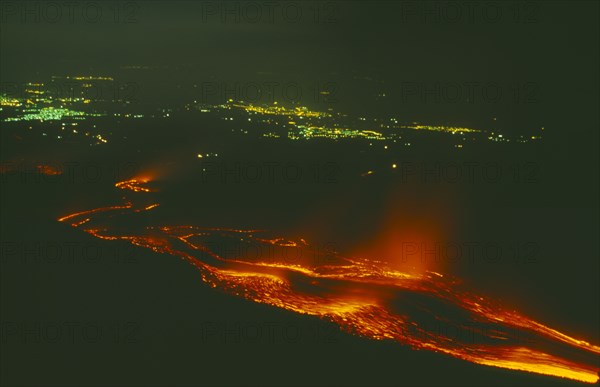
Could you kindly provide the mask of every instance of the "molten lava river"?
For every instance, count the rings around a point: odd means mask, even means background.
[[[124,234],[120,222],[133,213],[150,211],[160,205],[148,200],[152,190],[147,179],[139,178],[117,183],[116,187],[128,193],[121,204],[73,213],[59,219],[98,238],[106,240],[126,240],[135,245],[180,258],[195,266],[204,282],[210,286],[252,301],[322,318],[338,324],[343,331],[376,340],[391,340],[418,350],[430,350],[478,364],[553,376],[591,383],[598,381],[600,347],[561,332],[464,289],[457,280],[433,271],[415,274],[395,270],[378,261],[345,257],[333,251],[319,253],[324,258],[309,264],[282,259],[263,259],[221,254],[210,247],[230,242],[245,244],[265,251],[269,249],[272,257],[290,257],[289,250],[311,249],[311,245],[302,239],[296,241],[271,235],[265,231],[211,228],[188,225],[148,225],[131,234]],[[450,332],[469,333],[457,335]]]

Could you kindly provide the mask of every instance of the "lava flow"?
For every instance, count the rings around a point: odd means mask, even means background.
[[[146,212],[159,205],[139,199],[140,193],[153,192],[146,185],[147,179],[132,179],[117,183],[116,187],[136,192],[136,201],[126,200],[124,204],[78,212],[58,219],[81,229],[98,238],[109,240],[126,240],[135,245],[178,257],[194,265],[200,272],[202,280],[210,286],[250,300],[333,321],[344,331],[377,340],[392,340],[414,348],[434,351],[479,364],[554,376],[590,383],[598,382],[600,347],[560,332],[512,310],[507,310],[494,302],[464,289],[458,281],[432,271],[416,274],[402,272],[375,261],[343,257],[335,252],[318,249],[301,239],[296,241],[270,235],[264,231],[198,227],[190,225],[167,226],[148,225],[131,234],[122,234],[119,221],[135,213]]]

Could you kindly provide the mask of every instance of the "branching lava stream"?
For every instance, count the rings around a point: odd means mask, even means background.
[[[272,236],[263,231],[197,227],[190,225],[165,226],[148,225],[129,235],[118,231],[119,221],[134,213],[150,211],[159,205],[144,199],[153,190],[147,187],[148,179],[139,178],[117,183],[115,187],[132,192],[123,204],[73,213],[58,219],[101,239],[112,240],[126,240],[135,245],[178,257],[192,264],[199,270],[202,280],[210,286],[246,299],[333,321],[344,331],[376,340],[391,340],[414,348],[434,351],[479,364],[554,376],[595,384],[598,379],[600,347],[560,332],[462,288],[460,283],[439,273],[427,271],[422,274],[404,273],[375,261],[343,257],[332,251],[318,251],[302,239],[294,241]],[[237,244],[270,253],[256,255],[221,253],[216,247]],[[289,260],[292,250],[299,259]],[[313,256],[308,264],[302,257]]]

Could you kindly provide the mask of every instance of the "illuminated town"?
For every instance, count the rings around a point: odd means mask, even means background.
[[[319,139],[336,140],[360,140],[396,143],[402,146],[410,146],[420,139],[419,134],[430,134],[451,135],[450,141],[454,149],[461,149],[468,144],[480,142],[505,142],[524,143],[542,140],[543,128],[535,131],[537,135],[527,136],[523,135],[511,136],[496,131],[452,125],[428,124],[411,121],[403,121],[398,117],[354,117],[340,112],[312,110],[305,106],[284,106],[276,101],[271,104],[254,104],[230,99],[220,104],[191,103],[181,107],[156,107],[150,111],[143,111],[131,101],[116,99],[109,93],[99,94],[92,98],[89,90],[103,87],[114,92],[113,77],[89,76],[53,76],[50,84],[29,82],[20,90],[14,86],[10,92],[0,95],[0,116],[5,123],[57,121],[62,124],[76,126],[78,122],[100,117],[113,117],[121,119],[172,118],[182,111],[213,115],[230,124],[242,125],[240,130],[242,134],[274,139],[303,140]],[[94,137],[96,145],[108,142],[113,133],[85,130],[82,134]],[[61,90],[64,80],[70,80],[68,91]],[[73,128],[75,134],[80,133]]]

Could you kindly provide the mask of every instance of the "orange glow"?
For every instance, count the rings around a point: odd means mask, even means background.
[[[150,192],[152,191],[148,188],[142,186],[143,184],[148,183],[149,180],[145,178],[140,178],[134,179],[136,178],[125,181],[119,182],[115,184],[115,187],[122,189],[130,190],[136,192]]]
[[[62,175],[63,171],[59,167],[45,164],[35,165],[35,169],[40,173],[44,175],[51,176]],[[17,165],[4,164],[0,166],[0,174],[3,174],[17,170]]]
[[[352,251],[352,255],[373,258],[403,272],[415,274],[422,274],[426,272],[437,271],[441,270],[441,261],[436,251],[439,245],[445,238],[445,231],[439,221],[441,210],[437,208],[431,208],[429,214],[420,208],[417,214],[413,208],[404,208],[398,204],[399,200],[393,195],[379,224],[375,223],[369,226],[374,229],[371,236],[366,242],[361,243]],[[429,208],[426,204],[421,208]]]
[[[418,227],[411,228],[405,225],[399,225],[394,227],[390,227],[380,233],[380,235],[358,251],[357,255],[368,257],[375,257],[395,268],[400,268],[404,271],[411,273],[424,273],[429,270],[434,270],[436,266],[436,261],[428,258],[428,251],[434,247],[436,242],[436,237],[433,230],[425,228],[419,230]]]
[[[53,176],[54,175],[61,175],[62,171],[58,168],[53,166],[47,165],[37,165],[36,167],[39,172],[45,175]]]
[[[336,323],[342,331],[376,340],[390,340],[420,350],[428,350],[449,355],[473,363],[570,379],[594,384],[598,379],[600,347],[558,331],[463,288],[460,281],[434,270],[436,266],[426,262],[412,270],[410,266],[392,259],[378,259],[398,256],[398,241],[434,243],[441,236],[441,229],[427,222],[418,223],[416,219],[407,215],[408,221],[400,222],[394,213],[382,236],[363,248],[363,256],[376,256],[378,260],[342,256],[337,253],[311,250],[312,246],[302,238],[297,241],[271,235],[264,231],[198,227],[190,225],[172,226],[149,225],[134,235],[123,235],[113,226],[130,213],[152,210],[159,204],[134,204],[129,202],[124,205],[99,208],[63,216],[59,221],[70,220],[73,227],[80,227],[89,234],[104,240],[123,240],[158,253],[175,256],[191,264],[199,271],[201,280],[210,286],[252,301],[304,314],[312,315]],[[214,248],[215,242],[252,247],[259,254],[248,255],[241,249],[230,257],[225,257]],[[140,178],[115,184],[119,188],[139,192],[151,192]],[[289,259],[288,251],[313,253],[311,260]],[[523,334],[534,339],[524,341]],[[462,334],[449,334],[450,329]]]

